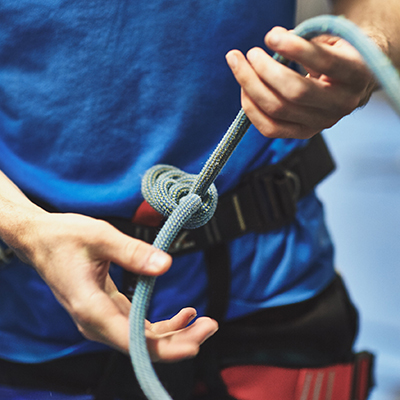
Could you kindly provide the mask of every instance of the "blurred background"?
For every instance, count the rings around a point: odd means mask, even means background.
[[[400,118],[393,110],[383,94],[379,92],[374,95],[367,106],[346,117],[331,129],[325,131],[324,135],[337,163],[337,170],[320,185],[318,193],[324,203],[328,225],[336,247],[336,266],[346,281],[350,294],[360,313],[360,330],[356,346],[358,350],[369,350],[376,355],[375,379],[376,385],[369,400],[400,400]],[[329,0],[299,0],[297,10],[298,22],[316,15],[329,12]]]
[[[357,346],[359,350],[369,350],[376,354],[376,387],[371,396],[371,400],[400,400],[400,203],[400,118],[390,107],[382,93],[376,93],[366,107],[346,117],[331,129],[325,131],[324,135],[337,163],[337,171],[320,185],[318,193],[325,205],[327,220],[336,248],[336,266],[345,279],[354,302],[360,311],[361,323]]]

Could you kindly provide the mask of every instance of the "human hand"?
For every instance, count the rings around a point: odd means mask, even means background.
[[[376,86],[373,77],[365,65],[358,51],[341,38],[324,35],[308,41],[281,27],[275,27],[265,36],[265,43],[270,49],[288,59],[302,65],[308,74],[303,76],[276,61],[260,48],[252,48],[245,57],[239,50],[232,50],[226,55],[227,61],[242,89],[241,94],[242,107],[251,121],[264,136],[271,137],[309,138],[322,130],[330,127],[358,107],[366,103]]]
[[[171,362],[196,356],[199,350],[199,346],[218,330],[218,323],[214,320],[208,317],[200,317],[191,325],[187,326],[196,316],[196,309],[188,307],[183,309],[171,319],[151,324],[149,321],[146,321],[145,328],[145,332],[148,350],[153,361],[167,361]]]
[[[116,287],[109,274],[110,263],[113,262],[134,273],[149,275],[159,275],[167,271],[171,264],[170,256],[148,244],[125,235],[106,222],[77,214],[60,214],[38,213],[29,231],[30,235],[24,247],[24,258],[31,263],[49,286],[58,300],[71,316],[80,331],[86,338],[106,344],[127,353],[129,346],[129,314],[131,303]],[[196,314],[194,309],[185,309],[171,320],[153,324],[146,322],[146,333],[151,354],[154,360],[172,361],[193,356],[198,350],[199,345],[216,330],[217,323],[209,318],[200,319],[191,326],[184,328]]]

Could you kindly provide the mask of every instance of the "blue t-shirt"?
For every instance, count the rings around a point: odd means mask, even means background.
[[[294,0],[205,0],[152,0],[129,2],[117,1],[3,0],[0,7],[0,162],[0,168],[24,191],[43,199],[63,211],[77,212],[93,216],[112,216],[131,217],[142,200],[139,183],[145,171],[156,163],[172,164],[190,173],[198,173],[240,108],[239,88],[226,64],[224,56],[231,48],[239,48],[244,52],[254,46],[262,46],[265,33],[274,25],[293,26]],[[300,202],[296,219],[291,225],[266,234],[249,234],[230,243],[232,270],[231,299],[227,317],[234,318],[262,308],[292,303],[308,299],[323,289],[333,277],[332,246],[323,221],[322,207],[312,193]],[[84,339],[77,330],[72,321],[34,270],[16,259],[0,271],[0,357],[25,362],[37,362],[74,353],[99,350],[102,346]],[[149,316],[153,320],[169,317],[185,306],[195,306],[201,315],[205,310],[207,280],[202,253],[196,253],[176,258],[170,271],[157,280]],[[304,141],[266,139],[252,126],[215,183],[220,193],[232,188],[241,176],[263,164],[277,162]],[[121,284],[121,269],[113,265],[111,273],[117,284]]]

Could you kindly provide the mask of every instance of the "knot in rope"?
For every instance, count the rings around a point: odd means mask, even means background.
[[[183,227],[187,229],[195,229],[204,225],[212,218],[216,209],[218,200],[218,194],[215,185],[211,184],[202,199],[198,194],[192,192],[194,185],[198,178],[197,174],[189,174],[173,166],[161,164],[152,167],[144,174],[142,181],[142,193],[146,201],[157,211],[167,217],[177,208],[183,199],[189,197],[198,198],[201,202],[197,209],[185,223]]]

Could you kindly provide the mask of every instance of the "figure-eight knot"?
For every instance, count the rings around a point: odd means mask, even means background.
[[[183,227],[187,229],[195,229],[204,225],[211,219],[216,209],[218,200],[217,188],[212,183],[203,197],[193,192],[193,187],[199,175],[189,174],[175,167],[168,165],[161,164],[154,166],[147,171],[142,180],[142,193],[145,199],[153,208],[166,217],[170,216],[179,205],[183,206],[182,201],[192,204],[196,210],[192,212],[190,218],[184,223]]]

